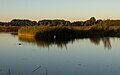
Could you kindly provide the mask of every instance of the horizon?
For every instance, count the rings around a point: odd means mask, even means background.
[[[119,2],[120,4],[120,1],[118,0],[99,0],[90,0],[92,1],[84,0],[9,0],[11,1],[5,0],[0,0],[0,11],[1,9],[0,16],[0,21],[2,21],[7,22],[12,20],[13,19],[29,19],[35,21],[37,21],[45,19],[62,19],[70,21],[77,21],[81,20],[82,21],[87,20],[91,17],[96,17],[96,19],[120,19],[120,14],[119,16],[120,10],[118,10],[118,7],[120,7]]]
[[[90,18],[83,20],[78,19],[80,20],[71,20],[73,21],[66,19],[53,19],[47,18],[49,19],[44,19],[34,20],[26,18],[14,18],[8,21],[1,21],[0,19],[0,22],[10,22],[15,19],[18,20],[25,20],[36,21],[37,22],[43,20],[63,20],[73,22],[82,21],[86,21],[90,19],[91,17]],[[96,20],[120,20],[120,18],[118,19],[114,19],[108,18],[104,19],[102,18],[98,18],[98,19],[95,17]]]

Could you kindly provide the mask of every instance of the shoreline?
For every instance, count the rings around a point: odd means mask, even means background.
[[[23,27],[19,26],[0,26],[0,32],[18,32],[18,36],[22,36],[30,38],[31,37],[36,37],[40,38],[51,37],[51,38],[55,36],[54,35],[58,36],[62,38],[62,35],[64,39],[65,38],[67,37],[67,38],[71,37],[73,38],[88,37],[96,37],[98,36],[103,37],[105,36],[110,37],[108,36],[113,37],[120,37],[120,26],[110,26],[106,27],[98,26],[21,26]],[[44,35],[45,36],[40,36],[40,35]],[[65,34],[66,37],[64,37]]]
[[[20,28],[20,26],[0,26],[0,32],[18,32],[18,31]]]
[[[34,38],[35,36],[34,35],[26,34],[22,34],[18,33],[18,36],[21,37],[30,38]]]
[[[104,28],[97,28],[93,26],[92,27],[90,26],[83,27],[67,26],[52,26],[54,27],[50,26],[29,26],[27,27],[23,27],[19,29],[18,34],[18,35],[22,36],[31,37],[31,36],[36,38],[43,39],[56,39],[67,38],[65,39],[72,38],[77,38],[92,37],[105,37],[103,36],[108,37],[120,37],[120,26],[113,26],[112,28],[112,26],[102,29]]]

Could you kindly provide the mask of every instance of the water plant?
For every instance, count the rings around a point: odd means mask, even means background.
[[[41,68],[41,66],[40,66],[35,69],[31,71],[31,75],[33,75],[33,73],[37,71],[37,70]]]
[[[6,71],[6,75],[11,75],[10,69],[9,69],[7,70]]]
[[[45,75],[48,75],[48,70],[46,68]]]
[[[20,72],[18,72],[18,75],[20,75]]]

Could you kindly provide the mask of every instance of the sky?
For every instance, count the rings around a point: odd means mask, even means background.
[[[11,21],[13,19],[28,19],[38,21],[44,19],[62,19],[71,21],[82,20],[86,20],[90,18],[91,17],[96,17],[98,19],[120,19],[120,0],[0,0],[0,21]]]

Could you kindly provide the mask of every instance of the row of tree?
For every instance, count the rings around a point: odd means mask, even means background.
[[[68,26],[72,23],[70,21],[60,20],[42,20],[38,22],[38,25],[49,26],[47,25],[52,26]]]
[[[104,25],[113,26],[120,25],[120,20],[96,20],[95,17],[91,17],[89,20],[83,21],[79,21],[73,22],[62,20],[41,20],[37,22],[35,21],[27,20],[23,19],[25,20],[15,19],[14,19],[10,22],[0,22],[0,26],[85,26],[100,25]]]
[[[26,20],[14,19],[10,22],[0,22],[0,26],[32,26],[37,25],[37,22],[36,21]]]

